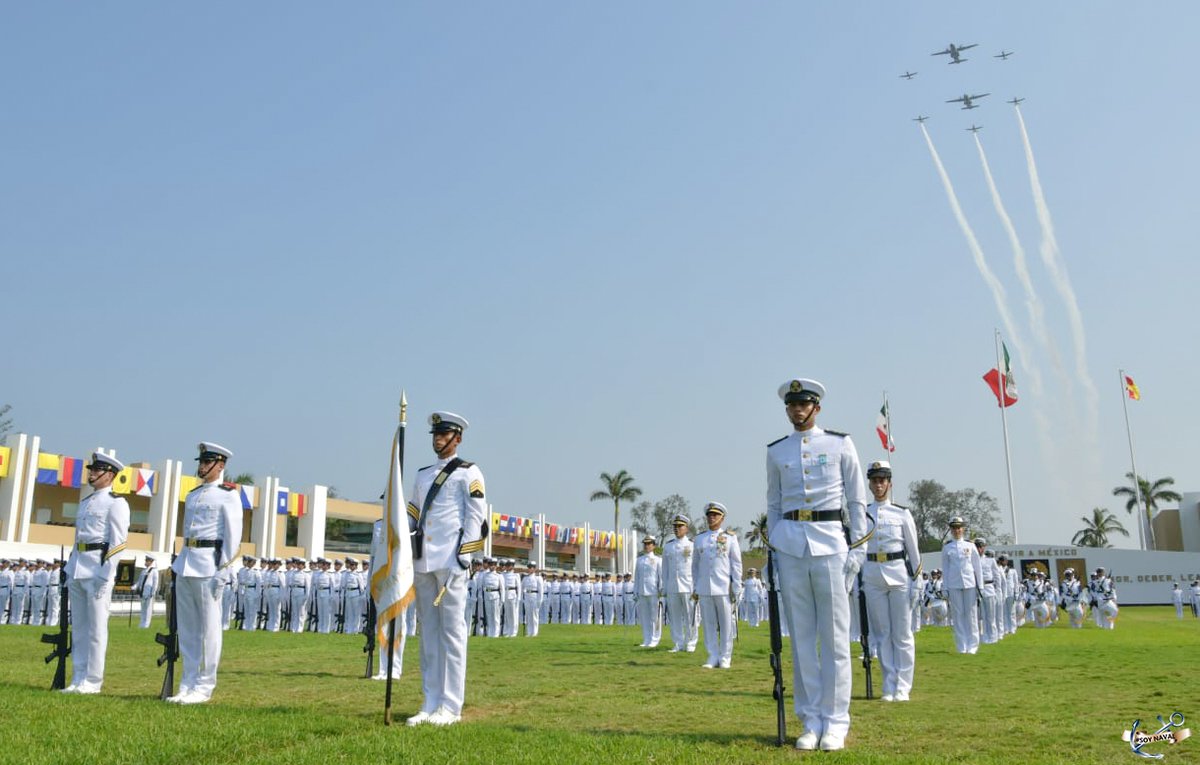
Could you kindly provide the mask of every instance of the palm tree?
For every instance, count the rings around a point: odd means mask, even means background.
[[[621,500],[633,502],[642,494],[642,490],[633,485],[634,478],[623,469],[612,475],[604,471],[600,475],[600,479],[605,488],[592,493],[589,500],[594,501],[611,499],[614,504],[614,535],[619,534],[619,508]],[[612,565],[614,574],[620,573],[618,567],[619,550],[614,549],[613,561]]]
[[[1088,547],[1106,548],[1111,546],[1108,540],[1109,533],[1120,533],[1128,537],[1129,533],[1119,522],[1113,514],[1104,508],[1095,507],[1092,518],[1080,517],[1085,526],[1072,537],[1072,544]]]
[[[760,550],[766,546],[767,538],[767,513],[762,513],[759,517],[752,521],[747,539],[750,551]]]
[[[1126,509],[1130,514],[1138,504],[1139,494],[1145,510],[1145,522],[1147,529],[1150,549],[1156,548],[1151,521],[1155,511],[1159,508],[1159,502],[1178,502],[1182,500],[1182,495],[1168,487],[1173,486],[1175,482],[1172,477],[1165,477],[1157,480],[1152,483],[1140,476],[1136,477],[1137,490],[1133,485],[1135,478],[1134,473],[1126,473],[1126,477],[1130,482],[1130,486],[1118,486],[1113,489],[1113,496],[1127,497]],[[1142,525],[1139,518],[1139,531]]]

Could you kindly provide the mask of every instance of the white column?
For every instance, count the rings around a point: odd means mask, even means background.
[[[546,518],[544,514],[538,514],[537,519],[539,534],[535,541],[534,546],[536,555],[535,562],[539,569],[545,568],[546,536]]]
[[[270,490],[270,476],[263,483],[261,487],[256,487],[258,495],[258,501],[252,514],[251,527],[251,541],[254,545],[258,557],[273,557],[271,542],[271,536],[272,522],[274,518],[274,503],[271,499],[274,495]]]
[[[38,467],[38,457],[40,453],[40,436],[32,436],[29,447],[28,456],[21,480],[22,484],[18,511],[17,516],[16,531],[14,541],[28,544],[29,528],[32,512],[33,497]]]
[[[583,530],[583,537],[580,541],[580,547],[584,563],[584,573],[590,575],[591,571],[591,552],[590,537],[591,527],[590,523],[585,523]]]
[[[176,531],[179,521],[179,515],[181,508],[181,482],[183,461],[175,461],[166,497],[166,532],[163,539],[163,547],[160,552],[176,554]]]
[[[493,539],[492,534],[492,528],[493,506],[489,502],[487,505],[487,513],[488,535],[485,540],[483,552],[483,557],[492,557],[492,543]]]
[[[172,487],[174,483],[175,461],[167,459],[159,469],[157,477],[158,483],[157,490],[150,499],[147,529],[151,536],[151,550],[157,552],[165,552],[169,550],[171,537],[167,524],[168,519],[171,514],[169,510]]]
[[[4,443],[10,450],[10,461],[7,478],[0,479],[0,541],[15,542],[19,525],[21,500],[24,495],[23,490],[26,471],[25,466],[29,451],[29,436],[23,433],[9,434]]]

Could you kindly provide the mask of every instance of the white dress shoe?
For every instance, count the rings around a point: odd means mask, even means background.
[[[72,684],[64,688],[59,691],[60,693],[69,694],[74,694],[79,692],[79,685]]]
[[[672,648],[668,650],[668,653],[674,653],[682,651],[680,650],[682,649],[676,647],[672,647]]]
[[[429,723],[432,713],[424,711],[421,711],[406,720],[406,725],[410,727],[414,727],[418,725]]]
[[[823,751],[834,751],[843,749],[845,746],[845,741],[844,737],[830,734],[825,734],[820,741],[820,749]]]
[[[885,702],[892,702],[896,700],[893,694],[886,693],[882,695],[881,700]]]
[[[461,720],[461,716],[452,712],[445,707],[441,707],[431,715],[428,720],[429,724],[437,726],[446,726],[454,724]]]
[[[706,663],[702,665],[701,666],[701,667],[707,669],[711,669],[716,668],[717,665],[712,663]]]
[[[95,695],[101,693],[101,688],[97,686],[82,684],[77,687],[75,693],[83,695]]]
[[[894,697],[896,702],[905,702],[909,701],[909,694],[904,692],[897,692]]]
[[[731,660],[727,659],[723,659],[718,664],[719,668],[725,669],[729,669],[731,666]]]
[[[182,696],[177,703],[183,705],[187,705],[207,703],[210,699],[210,696],[196,691],[192,691]]]
[[[813,732],[809,731],[805,731],[802,735],[798,737],[795,744],[795,748],[799,750],[810,751],[816,749],[818,744],[818,736]]]

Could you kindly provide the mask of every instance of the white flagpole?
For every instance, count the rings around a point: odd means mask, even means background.
[[[997,328],[994,332],[994,338],[999,391],[998,402],[1001,414],[1006,464],[1011,519],[1013,530],[1013,545],[1019,542],[1018,536],[1017,521],[1012,473],[1008,431],[1004,401],[1007,388],[1007,377],[1004,373],[1004,369],[1001,363],[1000,346],[1000,334]]]
[[[1150,521],[1143,506],[1139,480],[1134,453],[1134,448],[1127,404],[1128,389],[1125,380],[1124,369],[1118,369],[1121,389],[1121,396],[1130,454],[1137,509],[1139,540],[1140,549],[1153,549],[1152,530],[1149,525]],[[1145,533],[1143,529],[1143,516],[1146,526]],[[1149,539],[1149,548],[1146,546]]]

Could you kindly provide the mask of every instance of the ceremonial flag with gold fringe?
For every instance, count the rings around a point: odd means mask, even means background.
[[[387,627],[415,599],[414,574],[411,541],[402,484],[401,445],[404,428],[399,426],[393,441],[387,486],[385,491],[382,530],[378,538],[378,547],[372,551],[372,558],[378,565],[371,575],[371,593],[377,608],[376,637],[382,656],[387,656],[390,649]]]

